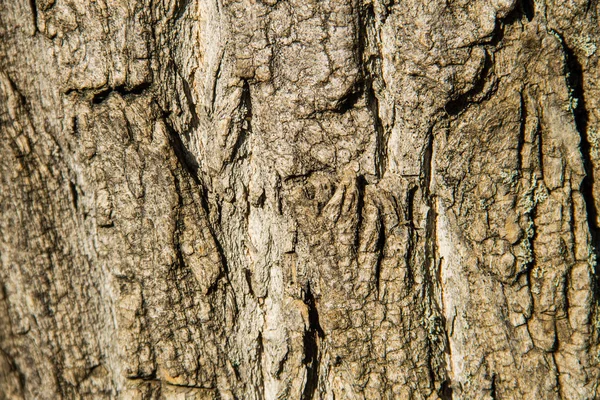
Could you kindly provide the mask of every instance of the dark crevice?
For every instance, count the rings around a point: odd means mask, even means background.
[[[262,366],[262,360],[264,353],[264,346],[262,332],[259,332],[257,339],[256,349],[258,368],[260,371],[259,377],[260,381],[257,386],[261,389],[258,391],[259,398],[264,399],[265,388],[264,385],[264,372]]]
[[[413,186],[408,189],[406,200],[406,216],[408,235],[408,241],[405,256],[407,270],[405,278],[406,282],[409,287],[414,283],[414,272],[412,266],[416,265],[414,260],[415,254],[414,248],[418,239],[414,221],[414,208],[415,196],[419,187]]]
[[[312,176],[313,172],[314,171],[307,171],[306,173],[302,174],[294,174],[288,175],[283,178],[283,182],[286,183],[292,182],[290,183],[294,184],[307,182],[305,181]]]
[[[541,123],[538,118],[536,126],[535,137],[534,141],[537,146],[537,160],[539,167],[539,176],[543,181],[544,173],[543,175],[544,167],[544,162],[542,154],[543,154],[543,145],[544,139],[542,134],[542,130]]]
[[[338,115],[344,114],[354,109],[357,103],[363,98],[364,90],[364,81],[360,79],[344,94],[331,106],[320,108],[309,113],[306,117],[308,119],[312,119],[327,113],[340,114]]]
[[[490,391],[490,396],[492,400],[496,400],[498,398],[497,395],[496,379],[496,375],[494,374],[492,375]]]
[[[346,93],[336,102],[334,107],[331,111],[337,114],[343,114],[353,109],[357,103],[362,97],[363,93],[363,87],[362,83],[351,86],[353,87]]]
[[[208,224],[209,230],[213,239],[221,264],[222,268],[219,272],[219,274],[215,280],[207,290],[207,295],[213,294],[217,290],[219,282],[225,277],[227,283],[231,285],[229,277],[229,268],[227,260],[222,246],[220,242],[217,238],[216,234],[209,222]],[[237,313],[237,305],[236,303],[234,313]],[[234,298],[235,301],[235,295]]]
[[[340,366],[342,364],[343,360],[341,356],[337,355],[334,360],[333,362],[333,366]]]
[[[385,254],[385,245],[386,239],[385,228],[384,224],[383,217],[379,211],[378,216],[378,236],[376,244],[377,257],[375,265],[375,269],[374,273],[376,289],[378,296],[380,292],[381,268],[382,264]]]
[[[449,345],[448,334],[444,320],[445,313],[443,299],[442,275],[441,265],[437,245],[437,207],[435,195],[431,193],[430,187],[433,179],[434,123],[427,132],[427,143],[423,154],[421,183],[422,200],[428,207],[425,224],[425,284],[424,288],[429,305],[430,321],[433,317],[435,328],[433,332],[429,326],[430,333],[428,337],[428,349],[429,357],[428,361],[432,382],[448,382],[448,367],[443,360],[445,359],[443,352],[448,352]],[[437,366],[433,361],[437,359],[442,360]],[[414,218],[412,210],[409,217]],[[414,208],[414,197],[412,201]]]
[[[448,380],[444,380],[441,385],[439,395],[441,400],[452,400],[453,398],[452,382]]]
[[[421,181],[421,185],[423,189],[423,194],[425,198],[428,203],[428,206],[432,207],[431,200],[430,192],[430,188],[432,177],[433,146],[433,126],[431,126],[427,133],[427,143],[423,152],[422,171]]]
[[[247,283],[250,295],[253,297],[255,297],[255,296],[252,285],[252,272],[248,269],[244,269],[244,273],[245,279]]]
[[[427,359],[427,370],[428,368],[429,379],[432,385],[437,380],[436,377],[437,375],[432,362],[434,357],[434,354],[432,341],[430,337],[428,335],[427,340],[427,353],[426,351]]]
[[[79,125],[78,117],[76,116],[75,115],[72,119],[72,132],[75,137],[79,137],[80,136]]]
[[[219,77],[220,77],[222,66],[224,55],[224,51],[219,60],[216,71],[214,75],[214,81],[212,89],[212,95],[210,112],[209,113],[211,117],[213,116],[215,111],[216,105],[217,90]]]
[[[366,181],[363,176],[358,176],[356,180],[357,200],[356,214],[357,218],[357,222],[353,245],[355,254],[357,254],[359,249],[360,241],[360,232],[362,227],[363,217],[364,202]]]
[[[151,82],[148,81],[132,87],[128,87],[127,85],[121,85],[114,87],[108,87],[94,93],[91,100],[92,104],[100,104],[103,102],[114,92],[119,94],[123,97],[130,95],[137,95],[141,94],[145,91],[151,86]],[[78,89],[69,89],[64,93],[67,95],[73,92],[79,93],[83,93],[87,91],[86,89],[82,90]]]
[[[113,88],[107,88],[105,89],[100,91],[93,95],[92,100],[91,99],[92,104],[100,104],[106,100],[113,91]]]
[[[207,224],[216,248],[222,268],[214,282],[207,288],[206,296],[213,294],[218,288],[219,283],[222,278],[226,278],[228,283],[230,283],[229,276],[229,270],[227,260],[222,246],[217,237],[216,233],[209,220],[210,216],[210,211],[207,199],[207,189],[202,183],[199,176],[199,166],[194,156],[185,146],[180,136],[170,124],[167,119],[168,114],[163,112],[163,120],[169,135],[169,139],[175,154],[180,164],[188,173],[193,180],[197,187],[201,189],[200,198],[201,206],[205,214],[207,220]]]
[[[471,47],[474,45],[487,45],[493,47],[497,47],[502,41],[504,37],[505,31],[505,26],[519,19],[522,14],[517,6],[504,18],[496,18],[494,28],[491,33],[474,42],[467,45],[467,47]]]
[[[523,90],[519,93],[520,97],[520,101],[519,132],[517,146],[517,165],[516,169],[520,174],[524,166],[523,165],[523,149],[525,144],[525,140],[527,119],[527,112]]]
[[[232,163],[241,152],[243,146],[247,138],[252,131],[252,105],[250,87],[248,81],[244,79],[243,83],[243,87],[238,108],[239,116],[241,125],[240,130],[236,135],[236,139],[226,163]]]
[[[202,186],[198,174],[199,166],[194,156],[185,146],[180,136],[167,120],[167,115],[163,115],[163,120],[169,134],[169,139],[179,162],[186,170],[197,185]]]
[[[485,87],[487,78],[490,76],[493,63],[487,50],[485,53],[484,65],[472,88],[466,92],[452,98],[446,103],[445,108],[446,113],[451,116],[456,116],[468,108],[471,104],[476,103],[475,96],[481,93]]]
[[[561,381],[561,372],[559,369],[559,365],[556,359],[556,353],[552,351],[552,357],[553,361],[556,371],[556,390],[559,396],[559,399],[563,399],[567,397],[562,394],[564,393]],[[559,339],[555,339],[556,341]]]
[[[186,99],[187,104],[192,117],[190,124],[190,130],[197,128],[199,124],[199,119],[196,108],[196,105],[194,101],[191,89],[188,82],[181,76],[182,85]]]
[[[522,0],[520,4],[520,5],[522,12],[526,17],[528,21],[532,21],[535,16],[535,4],[533,0]]]
[[[375,134],[375,172],[378,179],[383,176],[387,159],[387,144],[385,140],[385,131],[380,117],[379,102],[378,98],[376,94],[374,84],[376,71],[381,76],[380,58],[371,54],[366,60],[365,51],[368,49],[370,42],[376,42],[376,38],[374,34],[370,33],[370,29],[375,31],[375,13],[372,4],[363,8],[358,14],[358,43],[357,56],[362,69],[363,80],[362,89],[364,93],[367,107],[371,114],[373,121],[373,126]],[[378,48],[377,43],[372,43],[372,47]]]
[[[241,380],[241,374],[239,369],[239,364],[235,362],[231,362],[232,369],[233,369],[236,380],[239,381]]]
[[[479,103],[488,98],[495,90],[494,85],[487,93],[483,93],[483,98],[476,100],[476,96],[482,94],[487,80],[492,76],[493,61],[486,49],[485,56],[484,65],[473,87],[465,93],[457,95],[449,100],[445,106],[446,113],[451,116],[455,116],[466,110],[472,103]],[[484,45],[488,47],[496,48],[500,47],[505,34],[505,27],[521,20],[523,15],[528,19],[533,18],[533,7],[532,0],[521,0],[523,1],[503,18],[497,18],[495,22],[495,27],[491,34],[474,44]]]
[[[196,178],[197,184],[202,188],[202,192],[200,196],[201,206],[207,220],[207,226],[209,230],[219,257],[219,260],[222,267],[217,277],[213,283],[209,288],[206,295],[212,294],[218,287],[219,282],[224,278],[231,287],[231,281],[229,275],[230,270],[225,252],[221,243],[218,238],[215,230],[210,222],[210,210],[207,199],[208,197],[208,189],[202,185],[198,178]],[[233,298],[234,302],[234,313],[236,316],[238,311],[236,298],[234,294]]]
[[[32,21],[34,29],[34,34],[35,34],[39,32],[38,25],[38,12],[37,7],[36,0],[29,0],[29,4],[31,9],[32,15]]]
[[[70,181],[69,184],[72,200],[75,209],[79,208],[78,207],[78,193],[76,184]]]
[[[371,79],[367,88],[367,105],[371,113],[373,120],[373,125],[376,136],[375,161],[375,170],[378,178],[382,178],[385,171],[387,160],[387,144],[383,125],[379,113],[379,102],[373,88],[373,82]]]
[[[279,361],[278,366],[278,368],[275,374],[276,377],[279,378],[284,369],[286,363],[288,359],[289,352],[286,352],[286,353],[283,358]]]
[[[564,280],[561,284],[560,291],[562,293],[562,297],[564,302],[564,306],[565,318],[569,321],[569,312],[571,308],[570,300],[569,295],[569,290],[571,286],[571,274],[567,272],[564,276]],[[558,334],[557,336],[557,343],[558,341]],[[563,243],[562,245],[567,246]],[[558,342],[557,345],[558,348]]]
[[[181,383],[176,383],[171,381],[167,381],[163,379],[160,379],[154,376],[152,377],[144,377],[132,376],[130,377],[126,377],[127,380],[132,381],[155,382],[160,384],[169,386],[182,388],[197,389],[211,391],[216,391],[215,387],[207,386],[197,385]]]
[[[439,381],[447,381],[448,377],[448,373],[443,354],[449,346],[447,339],[448,335],[445,324],[441,322],[444,318],[443,302],[442,298],[436,298],[436,293],[440,293],[444,289],[440,287],[441,281],[441,276],[440,263],[438,263],[437,245],[436,233],[437,229],[437,215],[435,205],[432,203],[430,195],[428,203],[430,208],[426,219],[425,250],[426,256],[424,296],[429,303],[428,307],[430,315],[428,319],[433,320],[435,329],[432,333],[431,329],[428,336],[428,365],[430,370],[432,382]],[[440,360],[440,364],[436,366],[433,362],[436,359]]]
[[[362,68],[361,74],[366,77],[367,72],[365,65],[367,64],[365,59],[365,52],[368,48],[368,42],[369,38],[368,31],[369,24],[374,25],[374,9],[372,3],[367,5],[363,5],[357,14],[357,43],[356,54],[357,62]]]
[[[310,283],[308,283],[304,298],[304,303],[308,306],[309,320],[310,330],[316,334],[320,338],[324,338],[324,333],[320,325],[318,312],[316,306],[316,301],[313,294],[311,290]]]
[[[177,214],[176,221],[176,228],[174,234],[174,247],[176,255],[177,262],[177,266],[181,269],[185,269],[186,265],[181,247],[180,239],[183,228],[183,223],[181,213],[185,205],[184,202],[182,190],[179,179],[175,173],[173,173],[174,179],[175,188],[178,200]]]
[[[441,399],[444,400],[452,400],[453,398],[453,390],[451,386],[451,381],[447,380],[446,380],[441,383],[441,386],[439,394]]]
[[[191,0],[181,0],[176,3],[174,10],[174,15],[173,19],[176,20],[180,19],[183,15],[189,6],[191,2]]]
[[[25,96],[19,88],[11,77],[7,74],[6,75],[6,76],[13,91],[13,92],[17,94],[21,103],[22,107],[27,107],[27,100]]]
[[[592,0],[587,0],[587,2],[584,14],[586,17],[590,11],[592,6],[596,6],[595,11],[596,11],[595,15],[599,15],[597,13],[598,7],[597,9],[598,3],[599,2]]]
[[[122,85],[115,87],[115,91],[123,96],[130,95],[139,95],[144,93],[151,86],[152,82],[150,81],[145,81],[138,85],[132,87],[126,85]]]
[[[598,211],[595,204],[593,189],[594,179],[594,170],[591,158],[591,146],[588,137],[588,112],[585,101],[583,85],[583,70],[582,66],[574,52],[567,44],[562,34],[551,28],[550,31],[559,41],[562,47],[564,55],[564,72],[566,84],[569,90],[571,104],[570,104],[576,128],[580,136],[580,149],[586,174],[581,183],[580,192],[584,198],[586,207],[588,228],[590,232],[592,243],[592,250],[598,260],[600,253],[600,246],[598,242],[600,239],[600,233],[597,224]],[[600,278],[597,268],[594,272],[595,276],[595,287],[594,292],[597,301],[600,301],[600,291],[599,286]]]
[[[215,293],[219,287],[219,283],[224,276],[224,274],[221,270],[218,275],[212,284],[207,288],[206,292],[206,296],[210,296]]]
[[[585,150],[589,151],[589,144],[586,137],[588,120],[588,112],[585,104],[583,84],[583,74],[582,67],[573,50],[567,44],[562,35],[558,32],[551,29],[551,32],[558,38],[564,53],[564,72],[566,83],[568,87],[570,95],[576,104],[572,104],[572,109],[577,129],[582,136],[583,145],[587,146]]]
[[[310,287],[310,283],[308,283],[304,295],[304,302],[308,308],[309,328],[304,334],[303,342],[305,355],[304,354],[303,364],[306,365],[306,381],[301,398],[303,400],[311,400],[314,398],[318,385],[320,363],[319,344],[319,339],[324,338],[324,333],[320,325],[318,312],[316,306],[316,302]]]

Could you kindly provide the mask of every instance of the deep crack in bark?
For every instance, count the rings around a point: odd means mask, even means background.
[[[591,237],[591,251],[595,256],[596,260],[600,259],[600,233],[597,225],[598,211],[594,199],[593,186],[595,181],[594,176],[594,168],[590,154],[591,148],[587,130],[588,126],[588,112],[585,101],[583,85],[583,72],[582,67],[574,51],[570,48],[562,34],[551,28],[549,30],[558,40],[563,50],[564,58],[564,74],[566,84],[569,90],[570,99],[570,106],[575,123],[576,129],[580,136],[580,149],[586,174],[581,183],[580,191],[585,201],[587,217],[587,222]],[[600,303],[600,271],[594,266],[593,272],[595,276],[594,283],[596,287],[594,291],[596,301]]]
[[[306,381],[301,399],[304,400],[313,400],[318,386],[321,355],[319,349],[319,340],[324,338],[324,333],[320,325],[318,312],[316,306],[316,301],[310,287],[310,283],[308,283],[304,295],[304,302],[308,308],[309,328],[304,334],[304,348],[305,354],[303,362],[306,366]]]

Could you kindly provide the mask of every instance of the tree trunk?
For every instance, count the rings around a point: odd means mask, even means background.
[[[596,264],[600,235],[600,133],[599,4],[592,0],[403,1],[383,0],[6,0],[0,6],[0,399],[116,398],[123,399],[591,399],[600,397],[600,296]]]

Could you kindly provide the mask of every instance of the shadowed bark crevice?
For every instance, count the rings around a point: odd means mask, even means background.
[[[248,80],[243,80],[243,85],[239,103],[237,110],[240,125],[239,128],[239,132],[231,132],[230,134],[235,136],[235,141],[231,149],[230,154],[223,166],[233,163],[237,158],[246,156],[242,151],[243,146],[246,144],[249,136],[252,132],[252,99]]]
[[[373,123],[373,128],[375,135],[375,152],[374,156],[375,164],[375,173],[377,178],[381,179],[384,175],[388,159],[387,138],[387,133],[383,125],[380,114],[380,110],[379,99],[375,89],[375,85],[376,81],[383,82],[383,74],[381,68],[382,57],[380,51],[381,42],[376,34],[377,30],[373,5],[369,4],[361,7],[358,13],[358,41],[357,52],[360,63],[361,71],[363,78],[362,88],[366,101],[366,105],[371,114]]]
[[[37,7],[36,0],[29,0],[29,5],[31,10],[32,16],[33,33],[34,35],[38,33],[39,32],[38,23],[38,11]]]
[[[304,302],[308,308],[309,328],[304,334],[304,357],[303,362],[306,366],[306,382],[302,394],[301,400],[313,400],[318,387],[321,356],[319,349],[319,341],[325,336],[319,322],[319,315],[316,306],[316,301],[310,287],[310,283],[308,283],[304,295]]]
[[[70,181],[69,183],[69,187],[71,194],[72,202],[75,209],[78,209],[78,201],[79,197],[78,193],[77,186],[74,182]]]
[[[557,38],[562,48],[564,56],[564,68],[563,72],[570,97],[570,102],[569,106],[574,118],[576,129],[580,136],[580,149],[585,171],[585,175],[581,184],[580,191],[585,201],[585,205],[587,213],[587,222],[592,240],[592,247],[590,251],[594,254],[596,260],[600,259],[600,232],[597,224],[598,212],[594,198],[595,171],[591,156],[591,146],[588,131],[588,125],[589,113],[586,106],[585,96],[583,82],[583,69],[574,51],[567,43],[563,35],[550,27],[549,32]],[[595,283],[596,287],[594,291],[596,302],[600,302],[600,272],[594,265]]]
[[[535,1],[533,0],[521,0],[520,5],[521,8],[523,13],[526,17],[528,21],[532,21],[535,16]]]
[[[354,234],[353,251],[356,256],[359,250],[360,242],[360,234],[363,222],[363,211],[365,203],[365,189],[367,184],[366,180],[363,175],[356,178],[356,189],[357,193],[356,208],[356,218],[357,216],[356,229]]]
[[[187,80],[180,76],[186,100],[191,116],[191,120],[190,125],[188,131],[191,131],[197,128],[199,124],[199,119],[196,108],[196,103],[194,102],[194,98],[189,84]]]
[[[381,277],[382,262],[385,256],[385,249],[386,237],[385,226],[381,212],[378,212],[377,222],[377,228],[378,234],[377,241],[375,246],[375,250],[377,253],[377,258],[375,264],[374,273],[375,285],[377,297],[380,297]]]
[[[487,50],[485,53],[484,65],[481,71],[478,75],[472,88],[466,92],[452,98],[447,102],[444,108],[446,113],[451,117],[454,117],[460,114],[473,104],[477,104],[489,97],[493,89],[488,93],[486,93],[483,99],[476,99],[484,90],[492,74],[494,64]]]
[[[168,114],[163,114],[163,121],[168,132],[171,145],[178,160],[182,167],[184,167],[190,176],[198,186],[202,186],[199,176],[199,166],[194,155],[187,149],[178,133],[167,120]]]
[[[440,391],[439,395],[442,400],[453,400],[453,389],[451,385],[451,381],[450,380],[446,380],[442,382]]]
[[[94,91],[90,89],[85,89],[83,92],[89,91],[94,94],[91,99],[92,104],[100,104],[104,102],[112,93],[117,93],[123,97],[130,95],[138,95],[142,94],[151,87],[152,82],[142,82],[144,83],[131,87],[125,85],[121,85],[114,87],[110,87],[103,89],[99,91]],[[78,89],[71,89],[66,92],[66,95],[74,91],[81,93],[82,91]]]

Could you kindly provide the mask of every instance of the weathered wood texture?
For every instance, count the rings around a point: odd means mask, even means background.
[[[599,298],[596,270],[600,200],[599,3],[595,0],[405,0],[4,0],[0,10],[0,399],[116,398],[129,399],[189,398],[202,399],[591,399],[600,397]]]

